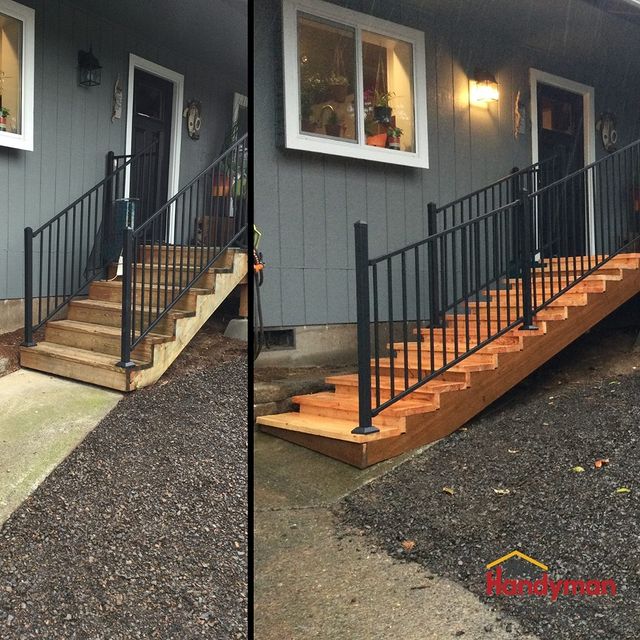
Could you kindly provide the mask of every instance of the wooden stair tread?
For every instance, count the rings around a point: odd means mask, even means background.
[[[401,426],[376,425],[380,432],[368,435],[354,434],[350,432],[359,425],[357,421],[347,420],[294,412],[256,417],[257,423],[267,426],[321,436],[332,439],[361,443],[366,443],[377,440],[398,436],[405,432]],[[374,418],[373,424],[377,423]]]
[[[77,299],[70,302],[71,305],[81,306],[107,310],[121,311],[122,307],[121,303],[93,298],[88,298],[84,299]],[[168,311],[168,315],[171,317],[180,318],[192,316],[194,312],[174,308]],[[138,312],[143,311],[148,312],[148,307],[144,307],[136,306],[134,311]]]
[[[144,286],[141,281],[136,282],[135,286],[138,290],[142,288],[149,289],[152,287],[163,293],[165,290],[169,293],[173,289],[180,291],[180,286],[166,285],[162,284],[157,288],[157,283],[154,279],[153,284],[145,281]],[[102,287],[106,287],[120,290],[122,287],[122,283],[120,278],[108,281],[104,280],[92,282],[92,286]],[[203,295],[213,295],[213,290],[204,288],[190,287],[189,292],[190,294]]]
[[[339,409],[350,410],[357,412],[359,406],[359,402],[357,396],[352,396],[342,395],[329,391],[295,396],[291,399],[294,404],[327,407]],[[381,413],[391,416],[398,417],[420,413],[433,411],[438,408],[434,403],[420,398],[415,397],[400,400]]]
[[[461,389],[465,387],[464,383],[434,379],[426,383],[415,391],[416,394],[425,393],[435,393],[444,392]],[[346,374],[344,375],[330,376],[324,379],[329,384],[351,386],[357,390],[359,377],[358,374]],[[391,381],[389,376],[380,376],[380,388],[388,390],[391,388]],[[404,377],[402,380],[394,379],[394,390],[404,390]],[[419,381],[415,378],[409,378],[409,387]],[[375,386],[375,373],[372,376],[372,386]]]
[[[91,351],[44,341],[33,347],[21,347],[21,350],[27,350],[34,353],[44,354],[50,357],[80,363],[89,364],[95,367],[125,374],[125,369],[116,366],[118,359],[112,355]],[[133,360],[137,367],[142,367],[148,365],[149,363]]]
[[[81,332],[119,338],[121,334],[120,328],[107,325],[65,319],[63,320],[56,320],[48,322],[48,326],[58,327]],[[160,334],[151,332],[143,340],[155,343],[167,342],[173,338]]]

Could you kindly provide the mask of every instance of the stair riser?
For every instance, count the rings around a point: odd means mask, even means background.
[[[172,300],[172,293],[167,291],[166,296],[164,289],[154,290],[145,289],[144,292],[139,288],[134,296],[132,291],[132,301],[135,300],[135,306],[152,305],[152,312],[155,311],[159,303],[161,312],[165,305],[165,300],[170,304]],[[120,303],[122,299],[122,287],[104,286],[99,283],[93,283],[90,287],[89,297],[93,299]],[[188,293],[183,296],[173,307],[177,309],[187,311],[194,311],[196,308],[196,302],[197,298],[196,294]]]
[[[453,370],[449,369],[435,377],[434,379],[454,382],[465,385],[465,387],[469,386],[471,377],[469,372],[461,370]],[[379,371],[380,377],[390,377],[391,371],[391,366],[381,364]],[[404,381],[404,369],[394,365],[394,371],[395,379],[399,381]],[[423,371],[419,377],[417,367],[409,367],[409,377],[416,379],[427,374]]]
[[[590,282],[582,282],[572,286],[571,291],[575,293],[604,293],[606,290],[606,280],[597,280]],[[531,286],[539,293],[544,291],[546,295],[557,291],[571,282],[562,281],[559,287],[556,279],[552,282],[549,280],[545,280],[544,283],[540,280]],[[521,294],[521,286],[516,287],[513,283],[510,287],[512,294],[517,290]]]
[[[487,354],[503,353],[521,350],[521,345],[517,343],[509,344],[495,344],[492,342],[487,345],[481,347],[480,353]],[[442,353],[446,349],[447,353],[451,354],[457,345],[453,336],[445,342],[440,340],[433,342],[433,353]],[[458,340],[457,347],[459,353],[463,353],[475,347],[477,343],[475,340],[476,336],[473,331],[473,340],[470,339],[468,347],[465,340]],[[431,343],[422,343],[422,358],[430,358],[431,348]],[[416,355],[418,351],[417,343],[408,343],[408,351]],[[395,350],[403,350],[403,343],[396,343]]]
[[[161,269],[160,274],[156,268],[152,274],[150,269],[144,269],[144,282],[146,286],[151,282],[172,285],[183,288],[188,284],[188,279],[194,275],[184,270],[181,275],[179,267],[175,271],[172,269],[167,270]],[[194,281],[193,286],[199,288],[209,289],[213,290],[215,286],[216,272],[207,271]],[[136,278],[137,285],[142,285],[143,279],[143,273],[139,269]]]
[[[522,329],[522,324],[521,324],[510,330],[504,335],[515,334],[524,338],[531,336],[531,332],[526,331]],[[505,328],[506,324],[506,320],[501,318],[501,322],[500,326],[492,319],[490,323],[489,328],[492,332],[496,332]],[[465,322],[458,317],[458,325],[459,335],[463,335],[465,328]],[[486,337],[488,329],[486,321],[481,323],[481,337]],[[537,324],[539,332],[546,333],[546,328],[545,321],[541,321]],[[447,319],[447,333],[452,332],[454,324],[453,319]],[[472,331],[472,336],[475,335]]]
[[[427,392],[420,389],[411,393],[411,397],[423,401],[432,403],[439,407],[440,393],[436,392]],[[335,385],[335,392],[337,396],[342,396],[346,398],[358,398],[358,388],[350,385]],[[390,389],[381,389],[380,394],[380,401],[383,402],[391,398]],[[376,396],[375,386],[372,386],[371,391],[371,396],[374,401]],[[395,389],[396,393],[400,393],[401,389]]]
[[[174,251],[176,264],[182,262],[185,266],[188,264],[193,267],[203,265],[214,256],[213,250],[195,248],[171,247],[158,249],[158,247],[154,247],[153,252],[149,246],[139,249],[138,256],[139,262],[152,263],[157,265],[158,261],[163,264],[167,263],[172,266],[174,262]],[[228,251],[214,261],[212,266],[225,269],[232,268],[234,252]]]
[[[300,413],[317,415],[327,417],[353,421],[357,424],[359,417],[358,412],[353,410],[311,405],[300,405]],[[377,425],[398,426],[402,424],[404,419],[402,418],[391,417],[384,415],[379,415],[373,420]]]
[[[116,362],[120,359],[120,341],[118,338],[109,336],[98,336],[88,333],[59,328],[54,325],[48,325],[45,330],[45,340],[49,342],[101,353],[109,354],[113,355]],[[153,346],[144,342],[132,352],[132,358],[137,361],[148,362],[153,362]]]
[[[552,301],[547,305],[551,307],[560,306],[585,306],[588,302],[588,293],[566,293]],[[501,291],[496,295],[491,295],[491,302],[492,306],[498,303],[501,308],[506,308],[508,298],[512,311],[516,310],[516,302],[522,310],[524,297],[521,295],[517,297],[513,294],[507,296],[507,293]],[[543,296],[540,288],[535,300],[538,305],[544,303],[547,298],[551,295],[551,291],[549,287],[546,291],[547,296]]]
[[[121,373],[98,368],[82,363],[73,363],[43,354],[39,354],[34,351],[23,349],[20,356],[21,366],[52,374],[106,387],[121,391],[128,391],[127,373],[123,369]]]
[[[568,307],[564,306],[554,306],[542,310],[536,313],[535,317],[540,320],[562,320],[568,318]],[[487,318],[490,318],[492,321],[498,317],[493,307],[488,313],[486,308],[476,311],[481,321],[481,326],[487,322]],[[476,322],[476,313],[474,310],[469,317],[469,331],[471,336],[476,336],[477,327]],[[516,318],[515,309],[512,309],[511,315],[508,321],[506,311],[501,311],[501,322],[505,324],[513,322]],[[465,328],[465,321],[458,318],[458,325],[464,332]],[[585,306],[583,305],[573,305],[576,306]]]
[[[121,314],[117,311],[94,309],[76,306],[72,302],[69,306],[68,319],[114,327],[121,327]],[[153,331],[162,335],[171,336],[175,335],[175,320],[169,317],[165,317],[154,327]],[[138,327],[140,323],[140,312],[136,312],[133,319]],[[145,327],[148,322],[148,317],[145,313],[144,318]]]
[[[513,346],[522,347],[522,338],[509,333],[495,339],[492,344],[498,345]],[[430,347],[431,340],[428,332],[423,334],[423,343],[427,349]],[[442,331],[438,334],[434,333],[434,344],[443,344]],[[447,344],[451,343],[453,344],[454,339],[450,329],[446,331],[445,337]],[[488,334],[481,328],[480,337],[481,341],[487,338]],[[476,334],[474,333],[471,337],[473,341],[470,346],[475,346]]]

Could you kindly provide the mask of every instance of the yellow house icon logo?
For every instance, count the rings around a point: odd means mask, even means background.
[[[517,557],[530,563],[544,571],[548,571],[548,566],[529,556],[525,554],[518,550],[515,550],[501,557],[486,565],[486,569],[491,569],[496,566],[514,557]]]

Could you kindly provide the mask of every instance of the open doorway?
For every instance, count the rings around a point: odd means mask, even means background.
[[[593,88],[531,68],[532,161],[541,163],[541,184],[549,184],[584,167],[595,161],[594,96]],[[565,207],[560,234],[553,235],[550,231],[558,229],[551,219],[548,224],[535,226],[543,229],[542,237],[538,237],[538,245],[546,256],[561,255],[569,250],[577,256],[593,250],[593,246],[587,246],[587,237],[593,239],[593,196],[591,185],[585,186],[582,181],[570,181],[567,188],[572,192],[564,194],[572,206]],[[554,212],[544,211],[536,214],[552,216]]]

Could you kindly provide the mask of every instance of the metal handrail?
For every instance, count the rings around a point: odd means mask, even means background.
[[[534,316],[620,253],[640,244],[640,223],[632,196],[640,187],[640,140],[581,169],[537,189],[528,172],[519,172],[512,201],[445,229],[431,232],[427,238],[371,259],[368,254],[367,225],[363,222],[355,223],[359,391],[359,425],[353,433],[376,433],[372,421],[378,414],[514,328],[535,331]],[[390,385],[381,387],[381,343],[388,344],[388,374]],[[409,339],[410,327],[418,336],[410,358]],[[434,328],[442,332],[439,341],[434,341]],[[432,212],[438,210],[435,204],[428,205]],[[441,345],[436,357],[434,345]]]
[[[123,259],[121,329],[121,356],[118,366],[128,368],[135,366],[131,356],[132,352],[184,297],[205,272],[233,245],[246,242],[247,214],[248,135],[245,135],[217,158],[150,216],[135,227],[125,229]],[[176,252],[179,248],[180,260],[176,261]],[[171,260],[169,254],[169,246],[173,246]]]
[[[103,222],[111,212],[111,206],[114,199],[125,195],[120,188],[120,177],[148,155],[157,142],[155,142],[135,154],[119,167],[113,168],[113,152],[108,152],[105,177],[49,220],[34,230],[27,226],[24,231],[25,261],[25,291],[24,346],[34,346],[33,333],[63,309],[71,300],[82,292],[105,268],[101,247]],[[38,241],[37,285],[34,281],[34,241]],[[34,324],[34,298],[37,302],[37,320]]]

